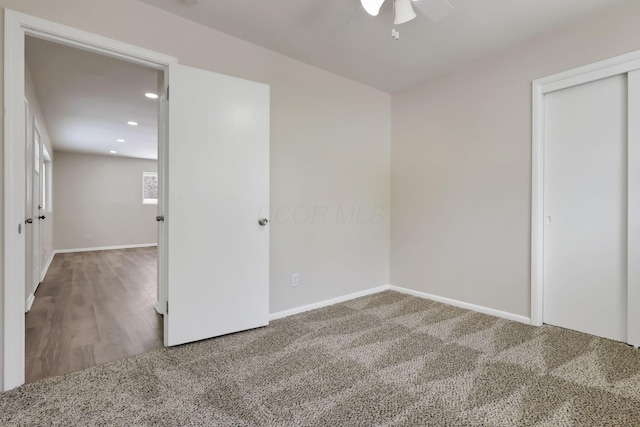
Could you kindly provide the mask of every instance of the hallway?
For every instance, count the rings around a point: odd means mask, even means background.
[[[155,312],[154,305],[156,301],[157,247],[60,254],[56,255],[43,282],[39,286],[32,308],[26,315],[26,382],[28,383],[143,353],[163,346],[163,317]]]

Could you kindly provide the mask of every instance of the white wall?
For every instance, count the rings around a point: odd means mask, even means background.
[[[389,167],[391,100],[387,94],[169,14],[134,0],[56,0],[0,0],[1,6],[177,57],[182,64],[271,84],[271,204],[275,207],[324,207],[327,213],[323,222],[280,218],[271,225],[271,246],[270,277],[271,291],[270,312],[276,312],[389,283]],[[338,217],[338,211],[358,206],[361,212],[359,219]],[[296,289],[290,286],[290,273],[300,274],[300,285]]]
[[[531,82],[535,79],[628,52],[640,48],[640,3],[597,15],[574,26],[531,41],[511,50],[467,66],[438,80],[393,97],[391,276],[392,284],[525,316],[530,314],[530,208],[531,186]]]
[[[53,205],[56,211],[54,222],[54,249],[61,250],[157,243],[157,224],[155,220],[158,205],[142,204],[142,172],[157,172],[157,161],[101,155],[56,151],[53,181]]]
[[[28,124],[29,129],[28,134],[28,138],[33,138],[33,134],[34,118],[41,138],[41,142],[46,147],[53,161],[53,150],[50,138],[47,129],[46,123],[42,114],[39,100],[35,91],[34,86],[28,68],[25,67],[25,96],[28,102],[29,108]],[[53,220],[54,214],[49,205],[42,213],[47,219],[40,221],[41,237],[41,257],[40,264],[43,269],[52,254],[53,248]]]

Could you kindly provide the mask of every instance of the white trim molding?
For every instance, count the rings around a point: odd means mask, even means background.
[[[532,81],[532,171],[531,228],[531,324],[538,326],[543,325],[544,269],[544,150],[545,142],[544,137],[545,113],[544,96],[549,93],[640,69],[640,50],[625,54]]]
[[[25,336],[25,234],[21,232],[24,227],[25,213],[25,159],[24,133],[26,127],[24,109],[24,31],[20,22],[9,10],[5,10],[4,89],[5,118],[4,129],[4,267],[4,296],[2,342],[3,361],[2,372],[2,390],[9,390],[24,383],[25,357],[24,351]]]
[[[30,294],[26,302],[26,308],[25,312],[29,312],[31,310],[33,303],[35,299],[35,292]]]
[[[461,301],[413,290],[391,285],[390,290],[426,299],[445,304],[454,306],[497,317],[526,324],[530,324],[530,318],[525,316],[515,314],[494,309],[487,307]]]
[[[390,285],[381,286],[331,299],[270,314],[269,319],[270,321],[333,305],[366,296],[390,290],[437,302],[462,308],[493,316],[526,324],[531,324],[529,317],[519,315],[490,308],[430,294],[401,287]]]
[[[15,29],[18,25],[23,35],[25,34],[57,43],[103,55],[163,71],[167,65],[177,63],[177,58],[105,37],[39,18],[9,9],[5,9],[5,26],[8,21]],[[21,35],[16,32],[12,35]]]
[[[640,257],[640,122],[636,119],[640,114],[640,69],[628,73],[628,117],[633,118],[627,121],[628,129],[628,158],[627,219],[627,287],[628,291],[627,298],[627,343],[637,348],[640,347],[640,298]]]
[[[27,299],[25,313],[30,311],[35,300],[35,294],[39,286],[43,282],[45,277],[52,262],[56,252],[53,250],[47,261],[43,269],[39,280],[34,290]]]
[[[0,390],[10,390],[23,384],[25,376],[25,356],[24,352],[25,334],[24,314],[25,300],[25,236],[17,231],[24,228],[25,212],[25,173],[24,134],[25,130],[24,99],[24,73],[25,61],[24,42],[27,35],[32,36],[164,71],[166,80],[170,68],[178,62],[176,58],[21,13],[4,8],[4,144],[4,238],[3,265],[11,267],[4,269],[3,285],[5,289],[0,290],[4,296],[2,316],[0,326],[0,349],[2,353],[0,371]],[[167,263],[160,250],[159,265],[164,269]]]
[[[287,317],[309,311],[337,304],[343,302],[389,290],[391,285],[384,285],[382,286],[373,288],[358,292],[353,293],[338,297],[294,308],[274,313],[269,315],[269,321]]]
[[[40,277],[40,282],[44,281],[44,280],[56,253],[55,251],[52,251],[43,269],[42,270],[41,279]]]
[[[164,316],[165,314],[164,310],[162,309],[162,305],[160,301],[159,300],[155,303],[154,307],[155,311],[159,314]]]
[[[111,246],[89,247],[83,248],[61,249],[57,249],[53,251],[53,254],[74,253],[80,252],[103,251],[108,250],[129,249],[136,248],[153,247],[157,246],[157,243],[147,243],[145,244],[141,244],[119,245]]]

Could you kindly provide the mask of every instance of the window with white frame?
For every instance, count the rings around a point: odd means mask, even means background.
[[[158,177],[157,172],[143,172],[142,177],[142,184],[143,204],[158,204]]]

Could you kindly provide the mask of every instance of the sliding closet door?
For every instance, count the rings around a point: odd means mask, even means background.
[[[627,342],[627,174],[628,170],[627,139],[627,75],[623,74],[550,93],[545,96],[544,210],[545,214],[544,241],[544,322],[594,335]]]

